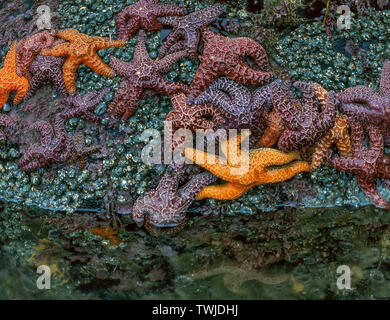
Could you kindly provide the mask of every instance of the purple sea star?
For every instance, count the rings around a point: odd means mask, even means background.
[[[62,97],[66,97],[67,93],[64,82],[62,74],[62,68],[66,58],[47,56],[46,57],[38,55],[31,64],[30,69],[30,73],[33,75],[29,83],[29,88],[27,93],[24,99],[27,100],[33,96],[37,89],[48,82],[51,82],[56,88]]]
[[[271,98],[268,86],[260,87],[252,94],[249,89],[243,85],[225,77],[221,77],[214,81],[207,90],[203,92],[194,100],[194,104],[198,105],[208,103],[215,105],[222,114],[224,118],[223,129],[249,129],[252,131],[251,140],[257,141],[263,133],[265,129],[265,120],[263,114],[264,110],[272,105]]]
[[[160,181],[156,189],[137,199],[133,208],[132,215],[137,224],[141,225],[147,223],[158,228],[163,228],[176,227],[184,223],[186,219],[186,211],[191,204],[196,198],[199,192],[206,186],[216,181],[217,177],[208,172],[198,174],[191,177],[184,186],[180,186],[184,176],[184,165],[173,164],[167,170]]]
[[[216,4],[205,8],[199,11],[193,12],[183,17],[165,17],[157,19],[163,24],[172,27],[173,29],[161,47],[159,53],[160,58],[164,56],[167,52],[170,53],[180,51],[184,49],[192,58],[197,58],[198,54],[198,46],[202,29],[214,21],[217,17],[223,13],[223,6],[220,4]]]
[[[184,10],[174,5],[161,4],[156,0],[141,0],[125,8],[117,15],[116,22],[118,33],[120,39],[130,40],[139,29],[151,32],[154,32],[162,29],[162,25],[157,18],[167,16],[182,16],[185,14]]]
[[[364,147],[364,133],[362,125],[357,120],[350,117],[348,120],[352,130],[351,139],[351,150],[349,154],[344,157],[333,154],[331,151],[328,151],[327,158],[328,162],[338,171],[349,172],[355,175],[360,186],[363,191],[378,207],[390,210],[390,205],[377,190],[375,182],[376,178],[390,179],[390,157],[383,154],[384,148],[382,135],[376,126],[369,124],[365,126],[370,138],[370,148]]]
[[[287,83],[274,82],[271,91],[272,99],[275,110],[282,119],[285,129],[278,141],[278,148],[284,152],[287,152],[295,150],[299,150],[303,147],[310,146],[316,143],[334,124],[336,117],[336,101],[335,92],[332,91],[328,93],[326,104],[323,110],[319,112],[317,104],[317,97],[313,84],[298,81],[293,84],[293,86],[303,92],[303,99],[297,100],[292,97],[288,87]]]
[[[126,120],[136,112],[140,101],[144,96],[145,91],[149,89],[161,94],[165,94],[172,95],[179,92],[187,92],[188,88],[184,83],[169,82],[164,79],[162,74],[168,72],[173,64],[187,55],[184,51],[174,53],[165,57],[159,61],[155,61],[150,58],[145,46],[146,35],[144,31],[140,30],[138,37],[138,42],[135,49],[133,60],[130,62],[125,62],[110,55],[110,65],[122,78],[120,85],[111,104],[109,105],[108,112],[115,118],[122,117],[123,120]]]
[[[65,162],[71,157],[73,149],[72,139],[65,129],[65,124],[68,119],[82,116],[92,122],[96,123],[100,120],[94,113],[96,105],[101,102],[110,90],[110,88],[103,88],[102,90],[90,92],[83,96],[77,95],[68,97],[66,100],[67,105],[65,109],[56,115],[54,125],[54,129],[47,121],[38,121],[31,126],[31,130],[40,132],[41,136],[40,145],[34,145],[28,148],[22,155],[18,162],[19,168],[24,171],[29,172],[42,167],[46,167],[53,163],[61,163]]]
[[[377,94],[373,89],[363,86],[358,86],[349,88],[339,95],[339,99],[341,103],[340,108],[343,112],[351,116],[353,116],[365,123],[371,123],[377,125],[383,135],[385,144],[390,146],[390,67],[390,62],[388,59],[384,64],[381,75],[379,91]]]

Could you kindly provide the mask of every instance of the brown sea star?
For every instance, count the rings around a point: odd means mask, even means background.
[[[184,10],[174,5],[161,4],[156,0],[141,0],[125,8],[117,15],[116,22],[118,33],[118,37],[121,39],[130,40],[140,28],[151,33],[162,29],[162,25],[157,18],[167,16],[182,16],[185,14]]]
[[[90,36],[81,33],[74,29],[65,29],[57,32],[55,35],[70,42],[62,43],[52,48],[45,48],[40,54],[44,56],[67,57],[63,67],[63,75],[66,88],[69,94],[73,94],[76,90],[75,79],[76,72],[79,66],[83,64],[90,68],[97,73],[109,77],[113,77],[116,73],[109,67],[103,61],[97,54],[97,50],[113,47],[118,48],[124,46],[126,42],[123,40],[112,40],[104,37]]]
[[[390,210],[390,205],[377,190],[375,180],[377,178],[390,179],[390,157],[383,154],[384,149],[383,138],[377,127],[368,123],[366,127],[370,140],[370,148],[364,147],[364,133],[362,125],[355,119],[349,117],[349,122],[352,130],[351,139],[351,151],[345,158],[334,154],[328,150],[327,158],[328,162],[338,171],[349,172],[355,175],[360,186],[363,192],[379,207]]]
[[[115,98],[109,106],[108,111],[114,119],[121,117],[125,121],[135,113],[139,105],[140,100],[145,96],[144,94],[146,90],[152,90],[160,94],[165,94],[172,95],[178,92],[187,92],[188,88],[184,83],[169,82],[164,79],[162,74],[168,72],[173,64],[186,55],[184,51],[178,52],[167,56],[160,60],[155,61],[150,58],[145,46],[146,36],[144,31],[140,29],[138,37],[138,42],[135,49],[133,60],[129,63],[110,56],[110,65],[122,78],[120,85],[115,94]]]
[[[200,57],[201,63],[193,81],[190,87],[190,91],[188,99],[189,104],[193,103],[194,98],[207,88],[218,76],[225,76],[233,80],[249,85],[260,85],[270,81],[276,76],[271,72],[266,72],[269,68],[267,55],[263,47],[255,41],[249,38],[229,38],[213,32],[209,28],[205,28],[202,32],[205,40],[203,52]],[[261,71],[253,70],[245,64],[242,59],[247,56],[252,58]]]
[[[194,58],[197,58],[198,54],[198,45],[200,40],[201,30],[202,29],[214,21],[217,17],[223,13],[223,6],[219,4],[218,4],[204,8],[199,11],[193,12],[183,17],[165,17],[157,19],[164,25],[167,25],[173,28],[169,35],[161,47],[159,53],[160,58],[164,56],[167,52],[170,53],[183,50],[186,50],[189,55]]]

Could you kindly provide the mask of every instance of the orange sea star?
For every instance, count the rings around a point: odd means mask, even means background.
[[[16,105],[20,103],[26,94],[28,90],[29,85],[28,81],[25,77],[21,77],[17,75],[16,70],[16,41],[12,45],[5,58],[3,66],[0,70],[0,110],[8,99],[9,95],[11,91],[17,91],[16,95],[14,99],[14,104]]]
[[[63,67],[63,75],[66,88],[69,94],[73,94],[76,90],[75,79],[76,72],[79,66],[83,64],[90,68],[97,73],[108,77],[112,77],[116,74],[108,65],[103,62],[101,58],[97,54],[97,50],[113,47],[118,48],[124,46],[126,42],[125,40],[110,40],[107,38],[95,36],[90,36],[81,33],[74,29],[67,29],[57,32],[56,36],[69,41],[58,45],[53,48],[47,48],[42,50],[41,55],[46,56],[62,56],[67,57]]]
[[[309,163],[300,160],[301,158],[299,152],[284,153],[278,150],[269,148],[262,148],[253,150],[249,153],[245,152],[240,149],[240,144],[242,140],[241,134],[221,143],[222,152],[226,155],[227,161],[214,154],[207,153],[203,151],[190,148],[186,148],[184,153],[186,158],[191,160],[220,178],[228,182],[222,185],[213,185],[205,187],[198,195],[197,200],[208,198],[212,198],[220,200],[229,200],[238,198],[252,187],[263,184],[281,182],[290,179],[300,172],[309,171]]]
[[[270,147],[277,143],[278,140],[285,128],[282,120],[275,110],[272,110],[264,115],[265,120],[267,125],[267,127],[263,135],[257,143],[257,146],[261,148],[268,147]]]
[[[102,228],[96,227],[97,228],[93,228],[89,229],[93,234],[101,236],[104,240],[105,239],[109,240],[111,246],[112,245],[116,245],[120,243],[121,241],[121,239],[117,236],[118,232],[109,227]]]

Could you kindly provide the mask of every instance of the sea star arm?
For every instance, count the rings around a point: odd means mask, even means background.
[[[336,135],[335,144],[337,149],[341,154],[345,155],[350,152],[351,146],[348,129],[349,127],[348,121],[346,116],[344,115],[340,115],[336,121],[335,130],[336,130],[335,137]]]
[[[300,156],[299,152],[295,152],[285,153],[279,150],[270,148],[259,148],[261,149],[256,149],[251,152],[251,159],[254,164],[261,163],[261,167],[264,168],[269,166],[273,166],[284,165],[289,163],[295,160],[301,160],[301,156]]]
[[[172,47],[177,43],[185,44],[184,39],[185,41],[185,35],[184,31],[180,30],[178,30],[170,33],[161,46],[159,52],[158,56],[160,59],[166,55],[169,51],[173,51]]]
[[[40,121],[36,122],[30,126],[30,130],[34,131],[38,131],[40,134],[40,144],[43,146],[48,146],[51,142],[53,138],[54,134],[53,128],[48,122],[44,121]]]
[[[0,88],[0,108],[1,110],[6,102],[7,102],[9,94],[8,90],[4,90],[3,88]]]
[[[16,129],[16,121],[9,116],[4,114],[0,114],[0,126],[5,128]],[[1,130],[0,131],[0,141],[5,141],[7,138],[6,134]]]
[[[177,52],[179,51],[188,50],[187,46],[186,48],[186,43],[184,39],[180,40],[179,40],[174,44],[172,45],[168,51],[168,53]],[[190,53],[189,51],[187,55],[191,55],[191,51]]]
[[[5,57],[3,64],[4,67],[8,66],[8,68],[12,68],[13,69],[16,64],[16,47],[17,43],[15,41],[11,46]]]
[[[234,102],[239,106],[243,107],[247,106],[250,102],[251,98],[251,93],[245,86],[230,79],[226,77],[221,77],[216,80],[211,84],[209,88],[215,90],[221,90],[227,92],[231,97]]]
[[[251,103],[253,107],[251,108],[254,110],[261,110],[259,109],[266,110],[270,110],[268,109],[272,107],[272,102],[270,90],[270,86],[264,86],[255,90],[252,95],[252,99]]]
[[[76,35],[80,35],[80,33],[75,29],[70,28],[66,29],[60,30],[55,34],[56,37],[69,41],[73,41]]]
[[[44,151],[41,147],[37,146],[32,146],[26,151],[18,161],[18,167],[22,170],[26,172],[28,172],[33,171],[39,168],[46,166],[47,162],[44,152]]]
[[[225,139],[221,144],[221,149],[223,153],[226,157],[229,165],[233,167],[235,167],[239,166],[242,162],[242,156],[243,156],[241,148],[241,144],[242,142],[245,138],[246,137],[240,134],[237,134],[237,135],[228,139]],[[249,157],[249,155],[246,156]]]
[[[91,37],[94,41],[95,39],[94,46],[97,50],[103,49],[107,49],[111,47],[118,48],[123,47],[126,43],[126,41],[122,39],[119,40],[104,38],[96,36],[97,37]]]
[[[200,65],[195,76],[195,78],[190,87],[190,91],[189,95],[187,99],[188,104],[193,104],[194,98],[196,97],[210,85],[214,79],[216,75],[208,68],[204,66]]]
[[[185,44],[185,48],[187,48],[188,52],[188,53],[192,58],[196,58],[198,54],[198,47],[200,36],[200,31],[198,30],[193,31],[195,32],[187,32],[186,37]]]
[[[139,197],[135,202],[131,212],[133,220],[139,225],[141,226],[144,222],[145,218],[145,212],[147,212],[147,204],[149,199],[149,195],[148,194],[143,197]]]
[[[382,68],[381,78],[379,92],[382,96],[390,98],[390,60],[386,60]]]
[[[297,111],[297,106],[290,100],[289,94],[287,90],[283,88],[283,84],[276,82],[271,85],[271,92],[272,102],[274,106],[274,109],[281,118],[286,127],[292,130],[299,130],[300,128],[299,123],[295,120],[294,116]]]
[[[126,81],[122,81],[118,89],[115,94],[114,100],[111,103],[107,111],[116,118],[122,117],[123,121],[129,119],[136,111],[138,107],[138,104],[142,96],[143,91],[141,87],[133,85]]]
[[[127,10],[125,8],[123,11],[118,14],[116,20],[116,24],[118,32],[118,36],[120,39],[129,40],[134,36],[137,31],[141,26],[141,20],[140,18],[135,16],[131,16],[131,19],[129,23],[128,19],[130,16]]]
[[[265,171],[261,171],[260,175],[258,177],[258,181],[262,181],[263,178],[266,183],[275,183],[284,181],[288,180],[292,178],[297,174],[303,172],[309,172],[310,168],[308,163],[304,161],[297,161],[291,164],[290,164],[283,168],[267,169]]]
[[[172,28],[176,27],[180,18],[170,16],[166,16],[164,17],[159,17],[157,20],[162,24],[168,26]]]
[[[65,85],[68,93],[72,94],[76,91],[76,87],[75,82],[76,72],[80,64],[78,60],[72,57],[68,57],[65,62],[63,66],[63,76]]]
[[[312,156],[312,159],[310,167],[311,170],[315,170],[319,168],[325,156],[326,151],[330,148],[334,141],[333,137],[333,133],[334,132],[330,131],[323,136],[315,146],[314,149]]]
[[[21,81],[18,81],[15,88],[17,92],[14,98],[13,104],[17,105],[22,101],[26,94],[28,90],[29,86],[28,80],[25,78],[21,78],[20,77]]]
[[[345,155],[350,152],[351,146],[348,130],[349,125],[348,124],[346,115],[340,115],[337,119],[333,128],[326,133],[319,141],[314,148],[311,165],[311,170],[314,170],[320,167],[326,152],[332,144],[335,144],[337,149],[340,154]]]
[[[208,103],[210,103],[218,107],[219,107],[219,111],[224,115],[231,114],[235,114],[235,111],[231,103],[231,100],[227,94],[219,90],[216,90],[209,88],[194,99],[194,104],[197,105],[202,105]]]
[[[45,80],[45,77],[42,75],[38,74],[34,74],[30,80],[29,83],[29,87],[27,92],[25,96],[25,100],[27,100],[31,98],[34,94],[36,91]],[[65,87],[64,85],[64,89],[66,93]],[[62,79],[62,76],[61,77]]]
[[[116,56],[109,55],[110,62],[109,63],[110,67],[119,75],[123,78],[126,77],[126,65],[129,63],[126,63],[123,61],[115,57]]]
[[[253,69],[249,67],[240,60],[238,60],[231,71],[227,73],[227,77],[234,77],[236,81],[240,82],[244,82],[251,85],[260,85],[269,82],[274,78],[274,74],[272,72],[258,71]]]
[[[95,58],[91,59],[86,59],[83,61],[85,65],[97,73],[101,75],[106,76],[111,78],[115,76],[115,72],[106,64],[103,61],[97,54],[92,55]]]
[[[324,132],[328,130],[334,125],[337,112],[336,103],[336,96],[334,91],[332,91],[328,93],[326,101],[325,107],[320,114],[315,123],[317,130]]]
[[[241,53],[241,57],[247,56],[251,57],[260,68],[262,70],[267,70],[269,67],[268,59],[267,54],[264,48],[259,44],[255,41],[249,38],[237,38],[233,41],[237,43],[237,46],[239,44],[242,49]]]
[[[231,176],[230,169],[232,167],[227,164],[225,159],[221,158],[217,155],[208,153],[203,151],[192,148],[184,148],[184,154],[186,158],[192,161],[198,165],[209,171],[220,178],[224,180],[228,180]]]
[[[389,204],[383,197],[379,192],[376,187],[376,185],[375,180],[364,179],[361,177],[357,176],[357,181],[363,192],[368,196],[371,201],[373,201],[376,206],[387,210],[390,210],[390,206]]]
[[[262,148],[265,147],[270,147],[277,143],[277,142],[279,138],[282,134],[284,130],[284,126],[282,120],[278,114],[274,110],[264,115],[267,126],[267,127],[263,135],[257,143],[257,146]]]
[[[159,182],[159,183],[158,187],[156,191],[158,192],[165,191],[163,192],[175,193],[177,192],[179,185],[179,180],[177,175],[176,174],[175,170],[171,170],[174,172],[166,172],[163,176]],[[170,171],[170,168],[166,169]]]
[[[370,109],[364,106],[359,106],[355,104],[351,103],[340,103],[340,110],[350,116],[356,117],[361,121],[367,123],[373,120],[370,119],[374,119],[380,122],[383,118],[383,114],[379,111]]]
[[[185,13],[184,9],[174,5],[165,4],[160,7],[162,9],[155,15],[159,17],[166,16],[183,16]]]
[[[53,56],[57,57],[66,56],[70,55],[69,45],[70,44],[66,42],[58,45],[53,48],[47,48],[42,50],[40,54],[43,56]]]
[[[57,90],[62,97],[66,97],[67,95],[67,91],[65,86],[64,79],[61,72],[60,74],[53,73],[49,75],[51,81],[54,85]]]
[[[355,162],[353,158],[349,156],[347,157],[339,157],[341,156],[334,154],[330,149],[326,154],[326,158],[329,164],[337,170],[339,171],[348,172],[354,173],[356,168]]]
[[[364,139],[364,133],[362,125],[356,120],[351,117],[348,120],[351,127],[351,149],[352,155],[359,154],[362,148],[362,144]]]
[[[196,199],[199,200],[210,198],[220,200],[230,200],[237,199],[248,191],[252,186],[250,185],[244,185],[232,182],[228,182],[221,185],[215,185],[207,186],[201,190]]]
[[[172,95],[179,92],[187,93],[188,91],[188,86],[183,83],[177,82],[169,82],[162,78],[161,77],[160,81],[156,81],[155,85],[156,89],[156,91],[161,92],[163,92],[169,95]]]
[[[323,109],[325,106],[328,93],[322,86],[315,82],[312,82],[311,85],[312,85],[314,89],[318,100],[319,100]]]
[[[158,69],[161,73],[165,73],[170,71],[172,67],[172,65],[178,61],[179,60],[187,56],[187,54],[185,51],[181,51],[179,52],[175,52],[166,56],[157,62]]]
[[[367,125],[367,129],[370,139],[370,149],[369,154],[371,159],[377,159],[381,156],[383,155],[384,149],[383,137],[378,128],[370,124],[371,125]]]
[[[110,87],[106,87],[98,91],[93,91],[88,93],[83,96],[84,101],[88,102],[89,104],[94,106],[100,103],[110,91]],[[93,109],[95,108],[90,108]]]
[[[199,28],[202,27],[207,26],[212,23],[215,19],[223,13],[223,5],[219,4],[214,4],[216,5],[209,6],[200,10],[200,11],[192,13],[198,17],[198,23],[195,25]]]
[[[202,190],[204,187],[216,181],[217,177],[211,173],[209,172],[205,172],[198,174],[190,179],[190,181],[186,183],[186,185],[181,188],[178,193],[179,193],[180,199],[185,202],[188,202],[188,200],[193,201]]]
[[[355,102],[364,103],[368,105],[373,109],[378,111],[382,111],[383,106],[382,105],[382,101],[380,96],[371,88],[363,86],[357,86],[355,87],[347,88],[343,93],[339,95],[340,102],[348,103]]]

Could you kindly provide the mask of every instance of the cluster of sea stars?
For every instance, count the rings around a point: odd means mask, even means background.
[[[389,205],[376,189],[375,178],[390,179],[390,157],[384,154],[384,145],[390,145],[390,62],[386,62],[383,68],[379,92],[362,86],[347,89],[342,93],[328,92],[317,83],[293,82],[278,79],[270,69],[266,52],[260,44],[249,38],[233,38],[211,31],[210,24],[223,13],[223,5],[217,4],[191,13],[174,5],[161,4],[156,0],[139,0],[118,14],[116,20],[119,40],[86,35],[74,29],[67,29],[54,32],[42,31],[11,45],[0,73],[0,107],[6,103],[11,91],[16,91],[14,104],[30,99],[39,87],[48,82],[52,83],[64,99],[64,108],[56,114],[53,127],[48,121],[38,121],[29,128],[40,133],[40,144],[27,147],[18,162],[19,167],[26,172],[53,164],[65,162],[78,163],[80,170],[86,167],[88,155],[100,149],[94,146],[86,147],[82,132],[71,136],[64,127],[68,119],[81,116],[97,125],[100,119],[94,113],[94,108],[107,96],[108,88],[81,96],[77,92],[75,77],[79,66],[83,64],[102,76],[111,77],[117,74],[121,77],[120,85],[107,110],[114,123],[118,119],[127,120],[136,113],[142,98],[153,93],[169,95],[173,107],[165,119],[172,124],[164,133],[171,136],[175,130],[181,129],[193,132],[198,130],[237,129],[237,133],[218,140],[223,156],[188,147],[184,148],[184,157],[208,171],[188,175],[184,165],[171,164],[156,188],[136,201],[132,213],[134,220],[148,228],[180,228],[186,220],[186,211],[193,201],[208,198],[223,200],[236,199],[255,186],[289,180],[297,174],[319,168],[325,159],[338,170],[354,173],[362,189],[376,205],[390,210]],[[177,61],[187,57],[200,60],[200,66],[190,87],[183,83],[167,81],[164,76]],[[97,54],[97,50],[123,47],[138,31],[137,42],[132,61],[126,62],[112,56],[108,66]],[[164,25],[173,28],[161,47],[156,60],[151,59],[146,48],[147,32],[155,32],[162,29]],[[16,128],[17,119],[1,114],[0,125],[6,130],[0,132],[0,140],[6,140],[6,131]],[[245,137],[244,129],[250,129],[250,150],[245,150],[240,146]],[[184,142],[183,138],[173,136],[171,147],[173,151]],[[365,129],[370,139],[370,150],[364,146]],[[311,159],[311,163],[302,160],[300,152]],[[224,180],[225,184],[209,185],[218,179]],[[302,97],[298,99],[297,90],[301,92]]]
[[[298,173],[318,169],[325,158],[338,170],[355,173],[364,192],[379,206],[387,208],[374,191],[372,184],[376,177],[385,177],[386,161],[381,161],[375,174],[364,163],[369,159],[358,146],[364,136],[357,133],[357,124],[346,115],[358,113],[360,120],[367,123],[370,136],[378,137],[378,133],[384,135],[385,141],[390,141],[390,132],[387,137],[387,114],[390,98],[389,64],[385,64],[383,72],[388,78],[382,78],[379,95],[367,88],[350,88],[340,96],[332,91],[328,92],[318,84],[299,81],[292,83],[276,79],[274,74],[269,71],[267,55],[263,48],[253,40],[246,38],[231,38],[212,32],[208,26],[223,11],[219,5],[186,15],[177,14],[177,17],[158,17],[158,21],[173,28],[160,50],[159,59],[174,54],[200,59],[200,66],[190,87],[180,94],[170,94],[174,107],[166,119],[176,121],[173,129],[183,128],[193,131],[197,128],[221,129],[250,129],[252,142],[259,148],[246,151],[240,149],[241,133],[219,142],[226,160],[215,154],[187,147],[184,151],[184,156],[226,182],[225,184],[205,186],[197,195],[197,200],[208,198],[223,200],[235,199],[256,185],[286,181]],[[174,199],[171,193],[162,193],[160,184],[156,190],[147,195],[148,202],[162,206]],[[146,216],[140,214],[146,208],[145,198],[140,198],[133,213],[134,217],[140,221]],[[349,159],[357,159],[359,155],[366,160],[353,167],[348,164]],[[257,66],[256,70],[247,66],[243,58],[250,56]],[[117,117],[123,115],[124,109],[113,104],[112,109]],[[359,110],[355,102],[362,102],[371,106],[370,110]],[[300,151],[307,155],[310,150],[311,164],[301,160]],[[158,225],[156,217],[163,221],[167,220],[155,210],[153,215],[154,225]],[[340,156],[331,158],[333,144]],[[198,118],[207,112],[211,115],[208,121]],[[175,225],[184,219],[180,210],[180,219],[174,219]],[[351,147],[349,127],[353,126]],[[299,90],[303,98],[298,98],[294,90]],[[364,184],[359,174],[363,171],[365,175]],[[173,149],[183,141],[174,141]],[[248,85],[259,87],[252,91]],[[371,128],[373,124],[379,126],[378,130]],[[372,143],[380,144],[380,137]],[[280,150],[270,149],[275,144]],[[178,106],[177,97],[180,97],[181,102]],[[183,101],[186,92],[187,104]]]
[[[106,89],[96,92],[91,92],[82,97],[76,93],[75,78],[76,71],[81,64],[86,65],[99,74],[112,78],[116,72],[103,62],[97,54],[97,50],[112,47],[120,47],[127,43],[123,40],[113,40],[106,38],[85,35],[73,29],[67,29],[56,32],[42,31],[13,44],[7,54],[0,73],[0,107],[2,108],[7,101],[10,93],[15,90],[14,106],[18,104],[24,99],[26,101],[33,97],[37,89],[48,82],[52,83],[65,100],[65,109],[56,115],[53,127],[49,122],[42,120],[38,121],[30,126],[30,132],[38,131],[41,137],[39,145],[28,146],[17,163],[23,171],[30,171],[56,163],[63,163],[71,158],[72,162],[79,162],[79,168],[85,167],[85,159],[92,151],[96,151],[97,147],[85,148],[80,137],[71,138],[65,128],[66,121],[71,118],[84,116],[88,120],[96,123],[100,120],[94,113],[94,109],[99,102],[103,101],[110,89]],[[1,125],[7,129],[13,128],[20,119],[12,119],[8,116],[1,115]],[[0,137],[2,141],[6,138],[6,134],[0,131]]]

